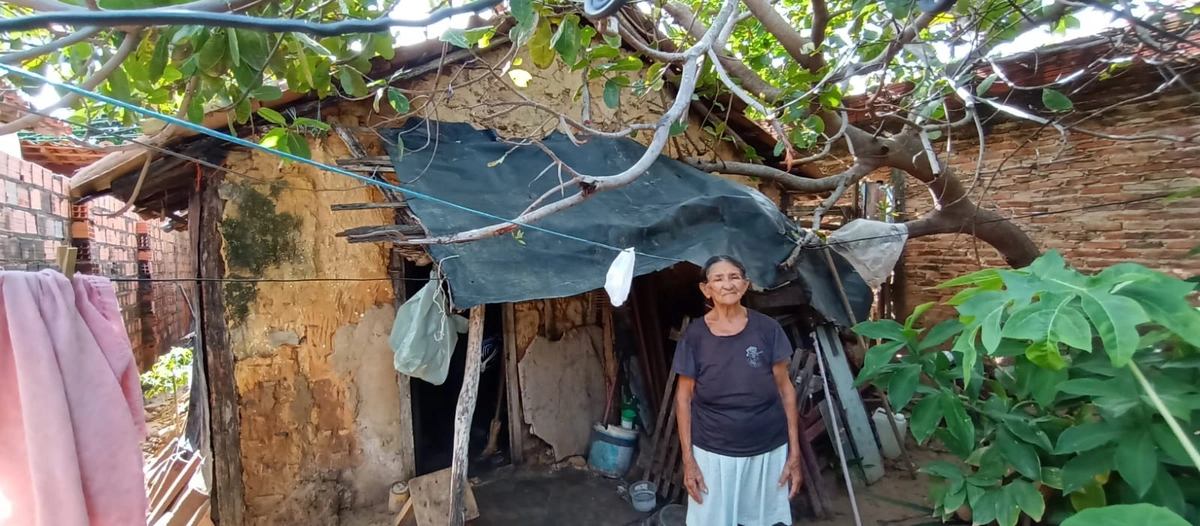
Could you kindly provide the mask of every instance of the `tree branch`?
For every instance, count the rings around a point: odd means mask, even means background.
[[[710,161],[694,158],[687,158],[682,161],[701,171],[712,173],[720,173],[753,177],[768,181],[774,182],[789,191],[804,193],[820,193],[834,190],[840,183],[839,177],[835,176],[816,179],[804,178],[769,166],[742,162],[724,161]]]
[[[825,65],[823,56],[818,53],[808,54],[803,51],[805,46],[814,42],[801,35],[774,7],[765,0],[742,0],[747,8],[759,21],[763,26],[782,46],[787,53],[803,67],[814,72],[820,69]]]
[[[24,50],[7,53],[0,55],[0,63],[9,64],[18,64],[26,60],[32,59],[92,38],[100,32],[100,28],[96,27],[86,27],[77,32],[45,44]]]
[[[689,106],[694,93],[699,74],[698,61],[712,46],[718,35],[718,30],[710,29],[697,43],[683,52],[687,58],[683,66],[677,95],[672,105],[657,122],[651,143],[641,157],[631,166],[621,173],[608,176],[593,176],[581,174],[575,176],[580,190],[574,194],[555,202],[521,214],[513,220],[446,236],[409,240],[405,243],[418,245],[462,243],[502,235],[584,202],[597,192],[619,188],[631,183],[646,172],[659,157],[669,138],[671,125],[681,119]],[[737,0],[724,0],[722,8],[714,20],[714,27],[723,28],[730,20],[737,5]]]
[[[762,99],[773,102],[777,100],[782,96],[783,92],[767,82],[741,61],[725,55],[723,49],[717,49],[714,45],[714,50],[720,63],[730,75],[742,81],[742,88],[761,97]],[[686,5],[676,2],[669,2],[663,8],[679,25],[686,29],[689,35],[698,40],[708,32],[708,28],[698,21],[695,15]]]
[[[114,55],[107,61],[90,77],[79,86],[83,89],[89,91],[94,89],[106,80],[139,45],[142,30],[140,28],[126,33],[123,42]],[[36,114],[29,114],[12,122],[0,125],[0,136],[7,135],[25,129],[42,120],[44,116]],[[73,92],[62,97],[55,104],[40,110],[45,113],[49,113],[60,108],[67,107],[71,105],[80,98],[79,94]]]

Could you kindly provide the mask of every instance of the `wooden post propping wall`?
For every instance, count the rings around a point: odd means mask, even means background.
[[[450,526],[463,526],[465,522],[468,450],[471,423],[477,400],[480,371],[485,309],[483,304],[470,309],[467,352],[463,384],[458,399],[455,415],[455,428],[453,444],[453,458],[451,470],[451,487]]]
[[[239,402],[234,372],[234,355],[230,346],[224,301],[224,283],[213,280],[200,283],[203,352],[210,399],[212,464],[213,468],[212,506],[214,522],[220,526],[242,526],[245,522],[245,509],[240,440]],[[200,197],[199,260],[201,278],[218,279],[225,277],[221,235],[218,227],[223,214],[224,202],[217,193],[222,179],[220,172],[210,172],[205,179],[206,184]]]

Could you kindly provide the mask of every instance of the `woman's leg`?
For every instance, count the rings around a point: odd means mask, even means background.
[[[779,487],[779,480],[784,470],[787,458],[787,446],[785,445],[770,452],[740,460],[744,461],[737,510],[737,524],[744,526],[774,526],[779,524],[792,525],[792,519],[788,495],[789,489],[786,485]]]
[[[708,490],[702,497],[703,503],[698,503],[689,496],[688,500],[686,526],[733,526],[738,515],[739,473],[738,459],[709,452],[693,446],[693,453]]]

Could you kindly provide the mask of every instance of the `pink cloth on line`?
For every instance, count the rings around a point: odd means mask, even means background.
[[[147,502],[140,444],[147,434],[138,373],[111,281],[105,278],[78,274],[72,282],[56,271],[0,273],[0,493],[11,505],[12,514],[7,520],[0,516],[0,526],[129,526],[146,524]]]

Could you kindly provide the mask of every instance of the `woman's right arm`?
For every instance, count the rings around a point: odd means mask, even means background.
[[[703,497],[708,491],[704,483],[703,476],[694,457],[692,449],[691,424],[691,411],[695,382],[695,378],[679,375],[675,400],[676,406],[676,416],[684,469],[684,483],[690,497],[698,503],[703,503]]]

